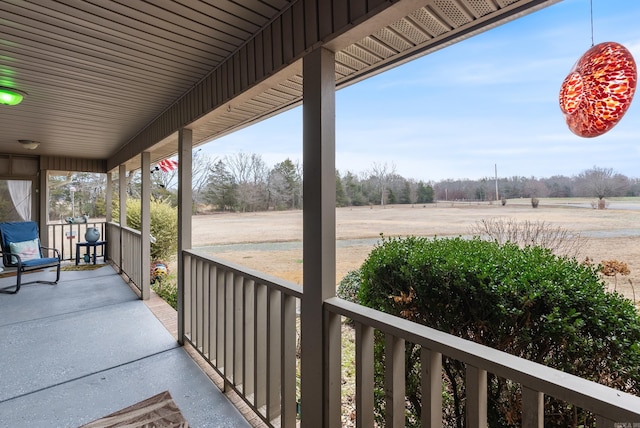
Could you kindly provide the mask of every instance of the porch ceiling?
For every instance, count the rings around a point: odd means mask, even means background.
[[[560,0],[334,0],[158,0],[149,2],[116,0],[5,0],[0,3],[0,86],[12,87],[28,93],[20,106],[0,106],[0,153],[105,159],[110,167],[122,162],[137,168],[137,153],[151,149],[154,162],[177,152],[177,130],[180,125],[193,129],[194,145],[201,144],[301,103],[302,91],[301,57],[310,49],[323,45],[336,52],[336,76],[338,87],[342,87]],[[182,122],[154,129],[172,109],[180,108]],[[30,152],[20,147],[19,138],[40,141],[40,147]],[[216,72],[226,77],[222,86],[210,87],[206,82]],[[185,98],[197,97],[197,109],[183,103]],[[250,70],[248,75],[241,70],[247,56]],[[140,136],[153,133],[155,140],[151,141]],[[226,90],[235,84],[236,91]]]

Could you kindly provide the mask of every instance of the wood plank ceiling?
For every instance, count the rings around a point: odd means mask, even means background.
[[[305,51],[322,44],[336,51],[336,77],[339,88],[492,27],[558,1],[552,0],[349,0],[130,0],[1,0],[0,5],[0,86],[16,88],[28,94],[20,106],[0,106],[0,153],[99,159],[128,163],[134,169],[141,149],[152,150],[152,161],[173,155],[177,148],[176,127],[186,125],[194,131],[194,143],[201,144],[301,103],[302,79],[300,60]],[[152,125],[173,109],[180,108],[181,124],[174,119],[158,133]],[[40,141],[41,146],[31,152],[20,147],[19,138]],[[198,109],[192,111],[179,104],[188,96],[199,98]],[[157,137],[152,145],[138,141],[145,132]],[[241,73],[246,57],[251,72]]]

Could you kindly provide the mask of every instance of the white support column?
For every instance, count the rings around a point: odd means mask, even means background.
[[[126,211],[127,191],[127,173],[125,164],[121,164],[119,167],[119,174],[118,178],[119,182],[119,214],[120,234],[120,238],[118,243],[119,249],[120,259],[117,261],[119,268],[120,273],[122,273],[123,259],[122,238],[122,228],[127,226],[126,216],[127,210]]]
[[[105,198],[105,215],[106,213],[105,222],[106,222],[105,226],[103,239],[108,241],[105,248],[105,263],[107,258],[112,261],[110,253],[111,254],[108,250],[108,245],[114,245],[114,243],[110,241],[109,233],[110,229],[109,225],[113,220],[112,204],[113,194],[113,190],[112,173],[107,171],[106,177]]]
[[[48,170],[41,170],[39,173],[38,188],[35,188],[36,192],[39,209],[37,221],[39,225],[41,244],[46,247],[50,247],[49,238],[49,230],[47,225],[48,221],[49,205],[49,189]]]
[[[336,287],[335,172],[335,64],[334,53],[324,49],[319,49],[308,54],[303,61],[303,190],[304,198],[303,220],[304,294],[301,304],[301,404],[302,426],[325,427],[340,426],[340,349],[330,345],[340,342],[340,324],[323,319],[323,302],[328,298],[335,296]]]
[[[112,211],[112,200],[113,192],[112,173],[107,171],[106,177],[105,198],[105,205],[106,217],[105,219],[106,223],[111,223],[113,218]],[[102,239],[106,239],[106,235],[105,237]]]
[[[140,262],[141,274],[141,282],[140,287],[142,300],[148,300],[150,297],[150,237],[151,232],[150,225],[150,200],[151,196],[150,187],[151,183],[150,172],[150,152],[143,152],[141,155],[141,258]]]
[[[178,264],[177,304],[178,308],[178,341],[182,346],[184,343],[185,317],[184,287],[189,285],[183,283],[184,275],[184,269],[182,255],[183,250],[192,248],[192,130],[183,128],[179,130],[178,147],[178,252],[177,258]]]

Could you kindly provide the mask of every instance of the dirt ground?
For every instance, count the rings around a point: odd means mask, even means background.
[[[618,276],[616,290],[633,300],[640,300],[640,288],[636,299],[634,286],[640,286],[640,210],[631,208],[640,208],[640,200],[617,205],[626,209],[618,209],[613,201],[606,210],[590,209],[589,201],[567,200],[541,200],[538,208],[533,209],[528,200],[509,200],[507,204],[443,203],[415,206],[358,207],[340,208],[336,211],[337,250],[336,283],[349,271],[360,267],[382,233],[387,237],[411,235],[433,237],[469,235],[471,226],[480,220],[497,217],[518,220],[540,221],[578,233],[585,241],[577,256],[581,260],[588,257],[596,263],[606,260],[616,260],[626,263],[630,270],[629,276]],[[228,213],[193,217],[193,248],[201,247],[213,256],[296,283],[302,284],[302,211],[285,211],[284,212]],[[610,289],[614,288],[614,280],[608,279]]]

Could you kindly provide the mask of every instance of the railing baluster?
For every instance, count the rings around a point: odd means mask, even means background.
[[[243,296],[244,290],[243,284],[245,278],[241,275],[236,275],[234,279],[233,288],[233,361],[233,377],[235,386],[241,385],[244,381],[243,376],[243,345],[244,341],[243,316],[243,304],[244,300]]]
[[[185,284],[185,288],[189,288],[189,300],[185,300],[185,306],[189,307],[188,311],[189,315],[189,336],[192,342],[196,342],[197,340],[198,327],[196,317],[197,310],[196,305],[196,283],[198,280],[198,259],[192,259],[189,269],[191,272],[191,280],[189,284]]]
[[[217,273],[216,288],[216,305],[215,309],[216,325],[216,330],[215,334],[216,338],[216,347],[215,362],[218,369],[224,374],[225,363],[224,356],[224,324],[224,313],[225,297],[224,293],[225,289],[225,273],[223,269],[218,269]]]
[[[384,388],[385,396],[385,416],[386,426],[399,428],[405,426],[405,340],[388,333],[385,336],[385,384]]]
[[[442,354],[423,347],[421,349],[421,365],[422,369],[421,374],[422,402],[421,424],[425,427],[429,427],[433,428],[442,427],[442,387],[443,383],[442,378]]]
[[[472,427],[484,428],[487,427],[487,371],[466,364],[466,410],[467,426]]]
[[[355,322],[356,348],[356,428],[374,427],[374,329],[361,323]]]
[[[201,346],[202,352],[206,358],[210,358],[210,336],[211,310],[210,302],[211,280],[212,270],[216,268],[208,264],[203,267],[202,290],[203,290],[202,295],[201,309],[203,313],[202,344]]]
[[[234,272],[227,271],[225,276],[224,297],[224,305],[223,309],[224,317],[224,368],[225,378],[235,383],[233,378],[234,374],[233,339],[234,305],[234,295],[233,291],[234,285]],[[226,381],[225,384],[225,392],[228,392],[228,386]]]
[[[218,331],[218,320],[217,316],[218,298],[218,291],[219,269],[215,266],[211,266],[209,274],[210,279],[209,292],[209,337],[210,335],[209,344],[209,358],[212,363],[217,365],[217,357],[218,349],[217,345]]]
[[[268,288],[262,284],[257,284],[255,292],[255,378],[255,399],[254,404],[257,409],[260,409],[266,405],[267,377],[267,298]]]
[[[255,362],[256,358],[255,345],[256,336],[255,331],[255,282],[245,278],[244,283],[245,292],[244,293],[244,318],[243,322],[244,326],[244,335],[245,341],[243,358],[244,374],[244,380],[242,388],[243,393],[248,397],[255,393]]]
[[[281,334],[281,305],[280,292],[276,290],[269,290],[267,311],[268,314],[267,339],[267,420],[272,421],[280,416],[280,403],[281,401],[280,392],[281,385],[280,380],[282,339]]]
[[[204,268],[202,260],[197,260],[196,265],[196,275],[193,281],[195,289],[194,296],[195,322],[195,330],[193,335],[196,341],[196,348],[203,352],[205,351],[202,347],[203,339],[203,332],[204,316],[201,304],[203,297],[203,270]]]
[[[281,428],[294,428],[296,425],[296,299],[288,294],[280,293],[282,301],[282,308],[281,317],[282,321],[281,330],[282,341],[281,360],[281,379],[282,396],[280,405],[282,410],[281,423]]]
[[[522,385],[522,428],[544,428],[544,394]]]

